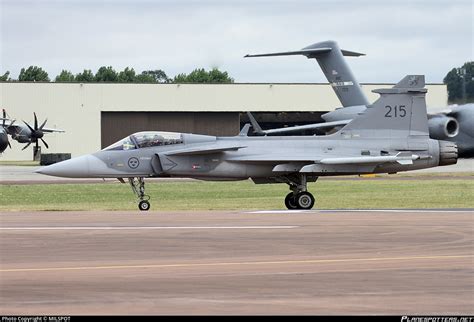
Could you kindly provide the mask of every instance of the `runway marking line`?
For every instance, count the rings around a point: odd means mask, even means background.
[[[326,209],[324,210],[320,210],[320,212],[378,212],[401,213],[461,213],[467,212],[472,214],[474,211],[471,209],[431,209],[433,210],[427,209],[346,209]]]
[[[298,226],[114,226],[72,226],[68,227],[60,226],[55,227],[53,226],[51,227],[0,227],[0,230],[162,230],[171,229],[169,230],[184,229],[190,230],[194,229],[198,230],[215,229],[291,229],[300,227]]]
[[[456,213],[463,212],[474,213],[474,209],[313,209],[311,210],[265,210],[245,212],[245,213],[250,214],[310,214],[342,212],[376,212],[399,213]]]
[[[423,256],[401,257],[373,258],[332,259],[299,260],[287,261],[273,261],[251,262],[240,262],[194,263],[171,264],[129,265],[103,266],[64,267],[34,268],[22,268],[0,269],[0,273],[15,272],[28,272],[51,271],[93,270],[127,269],[167,268],[180,268],[207,267],[225,266],[254,265],[268,265],[291,264],[316,264],[339,263],[371,262],[394,261],[427,260],[446,259],[461,259],[474,258],[474,255],[442,255],[438,256]]]

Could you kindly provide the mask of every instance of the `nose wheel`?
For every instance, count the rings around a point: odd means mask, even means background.
[[[128,178],[129,183],[133,191],[139,200],[138,205],[139,210],[143,211],[147,211],[150,209],[149,196],[145,194],[145,182],[143,177],[140,177],[136,178]]]
[[[147,200],[143,200],[139,202],[138,206],[141,211],[148,211],[150,207],[150,203]]]

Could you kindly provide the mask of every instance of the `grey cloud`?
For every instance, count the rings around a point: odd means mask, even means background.
[[[470,1],[395,1],[391,2],[369,1],[60,1],[2,1],[1,72],[9,70],[16,76],[22,67],[37,64],[46,69],[52,78],[66,67],[76,73],[85,68],[96,69],[103,65],[111,65],[118,70],[130,65],[138,71],[160,67],[170,75],[193,70],[197,67],[217,67],[227,70],[238,82],[321,82],[326,81],[314,62],[301,57],[257,59],[242,59],[246,53],[297,49],[318,41],[334,39],[344,48],[366,53],[367,57],[349,58],[351,66],[361,82],[394,82],[407,73],[425,73],[429,82],[439,82],[450,69],[472,59],[472,5]]]

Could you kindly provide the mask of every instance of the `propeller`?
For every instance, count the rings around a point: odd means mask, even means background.
[[[30,137],[31,141],[21,150],[25,150],[33,141],[36,145],[37,150],[39,146],[38,139],[42,141],[46,148],[49,148],[48,144],[42,139],[44,133],[42,130],[45,125],[47,121],[47,118],[38,128],[38,122],[37,117],[35,112],[34,115],[34,127],[30,126],[27,122],[23,121],[23,122],[29,129],[31,133],[30,132]]]
[[[4,109],[2,109],[2,126],[6,131],[7,127],[5,125],[6,117],[7,119],[6,110]],[[8,140],[8,135],[6,136],[7,138],[7,143],[10,148],[11,148],[11,145],[9,141]],[[13,123],[11,122],[9,126],[8,127]]]

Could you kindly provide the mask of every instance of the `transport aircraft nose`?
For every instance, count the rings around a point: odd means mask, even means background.
[[[86,178],[90,176],[90,169],[97,163],[102,161],[91,155],[82,156],[67,160],[54,164],[36,170],[36,174],[37,173],[53,176],[63,177],[78,178]]]

